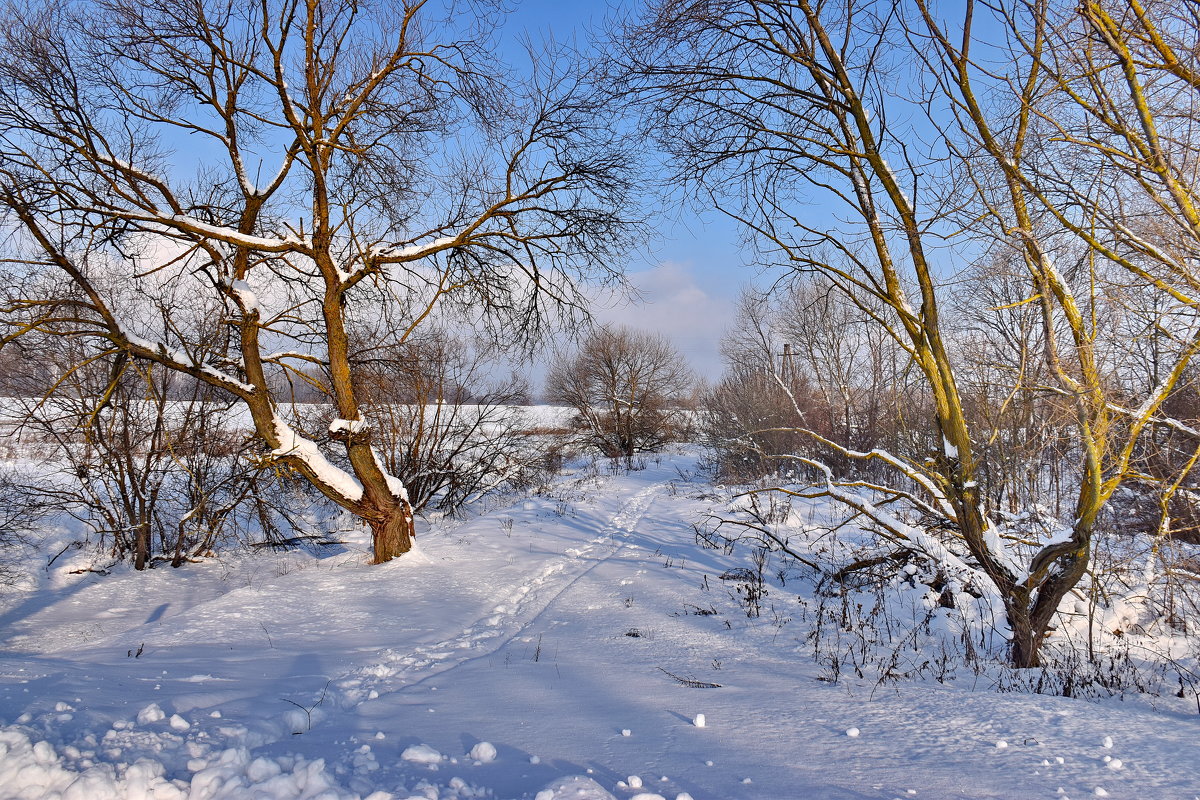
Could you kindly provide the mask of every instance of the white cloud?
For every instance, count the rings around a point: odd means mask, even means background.
[[[637,295],[633,297],[611,297],[598,300],[593,312],[599,322],[622,325],[661,333],[673,343],[697,373],[711,380],[721,373],[720,339],[732,320],[734,299],[720,294],[714,294],[699,283],[697,273],[690,262],[665,261],[651,269],[626,275]]]

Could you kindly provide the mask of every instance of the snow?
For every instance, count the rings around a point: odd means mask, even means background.
[[[357,502],[363,497],[363,489],[361,483],[349,473],[329,461],[320,450],[316,443],[300,435],[277,414],[274,420],[276,435],[281,444],[271,452],[274,457],[290,456],[297,458],[305,463],[312,472],[326,485],[331,487],[347,499]]]
[[[338,270],[339,281],[346,283],[360,276],[368,266],[381,262],[393,263],[415,261],[446,248],[458,241],[459,236],[444,236],[423,244],[412,244],[403,246],[387,245],[378,245],[372,248],[361,266],[348,271],[343,269]]]
[[[103,797],[124,800],[225,800],[261,798],[289,798],[293,800],[351,800],[352,794],[338,788],[335,779],[327,773],[322,760],[284,759],[278,760],[254,759],[246,749],[231,749],[220,752],[210,759],[193,759],[188,768],[192,774],[189,781],[168,777],[163,764],[151,758],[139,758],[130,763],[100,763],[80,768],[70,765],[75,759],[58,752],[46,741],[32,742],[22,731],[0,729],[0,798],[7,800],[32,800],[51,797],[63,800],[98,800]]]
[[[471,748],[468,757],[479,763],[490,763],[496,760],[497,756],[497,751],[494,745],[488,742],[479,742]]]
[[[535,800],[615,800],[614,796],[605,790],[593,780],[584,776],[572,776],[553,781],[535,795]]]
[[[262,310],[259,304],[257,295],[246,281],[242,280],[233,280],[230,289],[246,312],[257,312],[262,317]]]
[[[408,496],[407,489],[402,481],[388,472],[383,460],[380,456],[377,449],[373,447],[371,453],[377,467],[384,475],[388,485],[389,490],[393,496],[404,501],[408,502]]]
[[[401,757],[404,760],[410,762],[429,765],[438,764],[443,760],[443,756],[440,752],[426,744],[419,744],[408,747],[402,752]]]
[[[161,721],[165,718],[165,714],[161,708],[156,703],[152,703],[137,713],[137,720],[138,724],[145,725]]]
[[[731,499],[695,475],[696,454],[651,458],[643,471],[584,469],[560,476],[548,487],[457,519],[419,522],[420,553],[370,567],[368,532],[341,533],[344,544],[314,552],[233,552],[174,570],[77,572],[89,556],[69,552],[47,571],[45,558],[31,564],[30,580],[0,590],[0,799],[131,800],[363,800],[653,800],[1054,797],[1101,796],[1193,800],[1195,743],[1200,723],[1189,697],[1102,702],[995,690],[986,674],[939,682],[908,679],[883,684],[851,674],[832,684],[799,624],[746,616],[717,577],[742,557],[698,546],[692,524]],[[767,598],[781,616],[801,614],[791,579]],[[660,670],[721,684],[720,688],[696,689],[674,681]],[[501,534],[500,518],[514,520],[509,535]]]
[[[153,352],[167,359],[183,368],[194,368],[226,385],[233,387],[247,393],[253,392],[253,387],[204,362],[198,361],[185,352],[168,346],[161,342],[150,341],[134,333],[123,326],[119,331],[131,345]]]
[[[947,458],[953,460],[959,458],[959,451],[957,447],[951,443],[948,439],[944,437],[943,442],[944,452]]]
[[[243,233],[233,228],[209,224],[189,216],[177,214],[164,221],[170,223],[172,227],[199,234],[206,237],[255,250],[271,252],[281,252],[300,249],[302,243],[297,239],[291,237],[284,239],[257,236]]]
[[[451,245],[457,240],[458,236],[439,237],[439,238],[425,244],[414,244],[401,247],[385,246],[377,248],[372,254],[375,259],[401,260],[413,260]]]
[[[348,420],[340,418],[336,418],[330,424],[328,429],[330,434],[337,434],[342,433],[357,434],[362,432],[366,426],[365,420],[361,419]]]

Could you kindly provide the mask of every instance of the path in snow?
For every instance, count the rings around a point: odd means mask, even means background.
[[[36,787],[86,787],[79,800],[349,797],[384,790],[394,798],[530,800],[550,784],[603,800],[688,794],[696,800],[888,800],[892,798],[1083,798],[1101,789],[1113,798],[1196,798],[1197,719],[1122,706],[931,685],[825,684],[796,623],[794,596],[774,588],[762,619],[746,619],[716,576],[742,558],[696,547],[692,525],[716,503],[702,482],[687,479],[693,461],[677,457],[630,475],[566,477],[549,496],[536,496],[465,522],[443,522],[421,536],[419,551],[385,566],[365,566],[362,549],[324,555],[252,556],[141,575],[71,576],[56,568],[50,588],[3,605],[5,647],[0,656],[0,797],[37,798]],[[661,670],[721,684],[719,689],[687,688]]]
[[[375,690],[376,696],[399,679],[404,687],[421,683],[466,663],[491,656],[529,627],[553,603],[606,560],[619,553],[630,533],[642,518],[663,484],[656,483],[639,490],[626,499],[609,521],[584,546],[568,547],[561,558],[548,561],[536,573],[515,585],[501,588],[499,604],[450,639],[410,650],[386,649],[381,661],[355,670],[351,675],[337,679],[334,684],[353,701],[360,701]]]

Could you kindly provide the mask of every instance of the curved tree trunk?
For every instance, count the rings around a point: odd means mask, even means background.
[[[1008,603],[1007,615],[1011,631],[1010,648],[1010,663],[1017,669],[1040,667],[1040,645],[1046,631],[1037,631],[1025,604],[1017,605],[1017,601]]]
[[[410,505],[404,501],[399,501],[394,508],[368,519],[372,531],[373,553],[372,563],[377,564],[389,561],[411,550],[414,540],[413,512]]]

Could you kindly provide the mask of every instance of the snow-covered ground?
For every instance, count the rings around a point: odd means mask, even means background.
[[[465,798],[549,800],[672,800],[942,798],[1200,798],[1200,717],[1175,709],[1152,711],[1144,703],[1096,702],[1023,694],[999,694],[965,680],[953,684],[824,680],[799,627],[772,615],[748,620],[715,577],[741,561],[695,544],[692,523],[721,503],[687,456],[672,456],[629,474],[585,472],[564,476],[548,494],[523,498],[465,521],[440,520],[422,534],[418,551],[383,566],[366,565],[364,538],[320,552],[234,554],[175,570],[71,574],[89,563],[83,554],[64,555],[31,586],[0,594],[0,798]],[[668,674],[720,687],[686,686]]]

